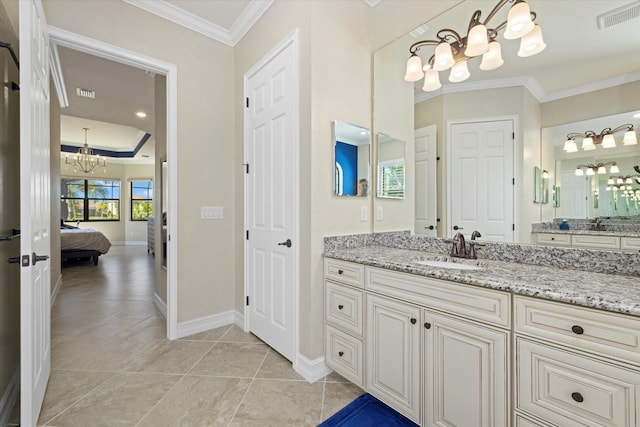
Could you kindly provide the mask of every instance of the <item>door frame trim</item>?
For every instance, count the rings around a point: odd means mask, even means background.
[[[455,119],[446,121],[446,153],[447,157],[446,166],[446,190],[445,194],[447,197],[446,203],[447,211],[444,217],[446,219],[445,232],[442,237],[446,238],[449,237],[452,207],[451,206],[451,197],[447,196],[451,193],[451,166],[452,156],[451,152],[452,146],[452,127],[459,124],[504,121],[512,120],[514,133],[513,146],[513,177],[517,178],[513,187],[513,224],[518,228],[519,224],[520,204],[520,200],[516,198],[516,194],[521,194],[522,186],[521,171],[522,165],[516,160],[522,158],[522,145],[519,130],[519,117],[516,115],[499,115],[479,118],[467,119]],[[516,230],[512,232],[513,242],[517,242],[518,231]]]
[[[298,339],[299,321],[299,265],[300,259],[299,240],[299,183],[300,179],[299,166],[300,124],[299,102],[300,92],[299,85],[300,77],[299,54],[299,30],[295,29],[278,43],[243,75],[243,88],[244,98],[248,98],[248,80],[287,47],[291,45],[293,49],[293,68],[292,73],[295,77],[291,83],[294,93],[293,100],[293,133],[294,137],[292,157],[295,161],[293,167],[293,225],[292,240],[298,244],[293,245],[294,253],[293,276],[293,328],[291,332],[293,336],[293,369],[297,370],[299,355]],[[244,332],[250,332],[250,322],[249,309],[246,303],[246,299],[249,294],[250,286],[248,279],[249,266],[247,262],[249,250],[248,240],[244,239],[243,257],[244,289]],[[249,141],[248,116],[248,109],[244,108],[243,117],[244,144],[243,151],[244,163],[248,162],[247,157]],[[247,176],[244,172],[244,229],[249,230],[249,216],[247,207],[249,204]]]
[[[167,151],[168,175],[168,204],[167,229],[170,240],[168,244],[167,285],[167,326],[167,339],[174,340],[178,338],[178,305],[177,301],[178,273],[178,229],[177,188],[178,166],[177,133],[177,66],[159,59],[94,39],[53,26],[49,25],[48,28],[52,49],[61,46],[93,55],[98,57],[149,71],[166,76]]]

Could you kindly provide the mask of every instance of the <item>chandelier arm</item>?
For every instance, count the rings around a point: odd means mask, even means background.
[[[629,131],[634,129],[633,125],[631,124],[626,124],[617,127],[611,130],[609,127],[610,133],[614,134],[620,131],[625,130]]]
[[[588,136],[587,134],[579,133],[573,132],[575,133],[571,133],[567,134],[567,139],[573,139],[576,137],[582,137],[584,138]]]
[[[410,54],[414,54],[419,51],[421,47],[429,45],[437,45],[441,43],[441,41],[439,40],[422,40],[424,41],[419,41],[411,45],[409,49]]]
[[[508,21],[506,20],[505,20],[497,26],[492,31],[498,32],[503,30],[506,26]],[[530,14],[532,20],[534,23],[537,16],[536,12],[531,11]],[[488,18],[483,24],[486,26],[489,20]]]
[[[462,42],[463,38],[461,37],[459,33],[454,30],[448,28],[444,28],[444,29],[439,30],[436,36],[441,42],[445,42],[450,43],[449,39],[452,37],[459,43],[462,44]]]
[[[481,24],[480,20],[481,14],[481,10],[476,10],[471,17],[468,26],[467,31],[467,35],[468,35],[471,29],[476,25]]]
[[[489,21],[493,18],[498,11],[508,3],[515,3],[515,0],[500,0],[489,13],[487,17],[483,23],[482,24],[486,26]],[[506,26],[506,22],[505,20],[505,24]]]

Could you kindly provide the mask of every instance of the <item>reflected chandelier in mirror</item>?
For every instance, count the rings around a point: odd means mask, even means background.
[[[409,49],[410,57],[407,62],[406,73],[404,79],[409,82],[415,82],[425,77],[423,91],[437,91],[441,86],[439,78],[439,71],[451,69],[449,82],[461,82],[467,79],[470,75],[467,64],[468,59],[482,55],[482,61],[479,68],[485,71],[496,69],[503,65],[501,47],[497,39],[499,32],[505,30],[504,35],[506,39],[520,39],[520,48],[517,54],[521,57],[526,57],[534,55],[544,50],[546,46],[543,40],[540,26],[534,23],[536,14],[530,10],[529,5],[523,0],[500,0],[489,13],[485,20],[481,21],[481,10],[475,10],[468,24],[467,34],[462,36],[454,30],[447,28],[442,29],[436,33],[437,40],[422,40],[411,45]],[[503,6],[514,2],[509,11],[507,20],[492,28],[487,26]],[[423,67],[422,60],[418,54],[420,48],[429,45],[436,45],[435,52]]]
[[[621,131],[626,130],[623,139],[623,145],[637,145],[637,137],[632,124],[624,124],[613,129],[611,128],[605,128],[598,134],[590,130],[583,133],[568,133],[564,146],[564,151],[571,153],[578,151],[577,144],[575,140],[578,137],[583,138],[581,148],[585,151],[595,150],[597,145],[601,145],[602,148],[614,148],[616,145],[614,134]]]

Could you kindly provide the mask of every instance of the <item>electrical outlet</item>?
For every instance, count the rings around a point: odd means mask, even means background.
[[[214,207],[205,206],[201,207],[201,219],[220,219],[224,218],[223,207]]]
[[[381,221],[382,221],[384,217],[383,206],[377,206],[376,209],[376,220]]]
[[[362,221],[366,221],[367,219],[367,206],[361,206],[360,211],[360,220]]]

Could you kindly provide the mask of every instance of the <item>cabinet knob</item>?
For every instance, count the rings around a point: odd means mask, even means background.
[[[430,323],[426,322],[428,323],[424,323],[424,327],[427,329],[430,329],[431,327],[431,323]]]
[[[342,357],[344,354],[344,352],[340,351],[338,353],[339,357]]]
[[[338,309],[341,310],[343,309],[343,305],[338,305]]]
[[[577,392],[575,392],[571,394],[572,399],[576,402],[581,403],[585,400],[584,399],[583,396],[579,393]]]
[[[551,237],[552,242],[554,239],[555,241],[555,237]]]
[[[416,318],[411,318],[410,320],[411,324],[416,324],[417,320]]]
[[[581,326],[577,325],[573,325],[571,328],[572,332],[573,332],[578,335],[580,335],[584,333],[584,329]]]
[[[339,275],[341,275],[345,272],[341,269],[339,269],[338,272]]]

